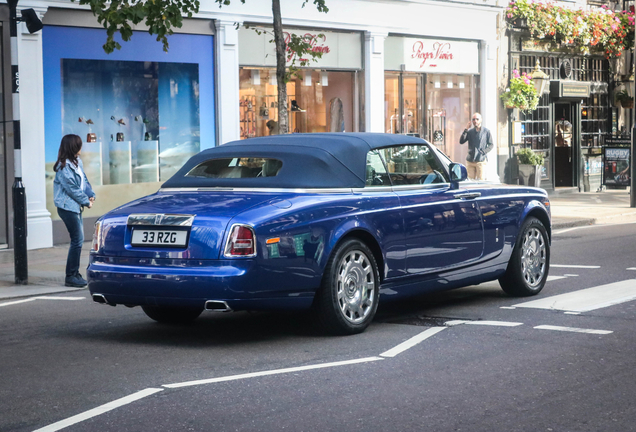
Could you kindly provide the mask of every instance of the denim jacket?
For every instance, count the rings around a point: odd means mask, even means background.
[[[86,176],[83,172],[83,164],[80,158],[78,158],[78,164],[81,171],[70,162],[68,160],[64,167],[56,172],[54,183],[54,203],[56,207],[76,213],[80,213],[83,206],[88,206],[90,202],[88,198],[96,197]],[[80,171],[84,177],[84,190],[81,189],[81,178]]]

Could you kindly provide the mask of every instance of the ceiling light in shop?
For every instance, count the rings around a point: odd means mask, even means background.
[[[434,87],[437,88],[441,88],[440,78],[437,75],[434,79]]]
[[[251,77],[252,85],[256,86],[260,85],[260,71],[256,69],[252,69],[254,70],[251,70]]]
[[[458,86],[461,90],[462,89],[465,87],[464,81],[464,78],[462,77],[458,77]]]
[[[328,86],[328,72],[324,71],[322,71],[321,74],[321,85],[324,86]]]
[[[305,71],[304,78],[304,85],[307,86],[311,86],[312,84],[312,80],[311,71]]]
[[[452,89],[454,85],[452,76],[448,76],[447,87],[448,89]]]
[[[277,85],[277,79],[276,74],[274,71],[270,71],[269,82],[270,85],[275,86]]]

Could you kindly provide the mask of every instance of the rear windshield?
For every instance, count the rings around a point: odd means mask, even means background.
[[[280,160],[268,158],[254,158],[239,157],[235,158],[210,159],[198,165],[187,173],[185,177],[204,178],[244,178],[267,177],[276,177],[282,166],[282,162]]]

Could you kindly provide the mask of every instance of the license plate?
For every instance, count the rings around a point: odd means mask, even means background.
[[[132,238],[131,245],[136,246],[155,245],[159,246],[186,247],[188,231],[175,230],[135,229],[132,233]]]

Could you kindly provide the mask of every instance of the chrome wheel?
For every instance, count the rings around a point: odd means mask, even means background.
[[[532,288],[538,287],[542,282],[545,276],[547,259],[547,251],[544,237],[538,229],[533,227],[526,232],[523,238],[521,253],[521,268],[523,277],[529,287]]]
[[[340,312],[345,319],[351,323],[356,324],[365,320],[374,309],[375,297],[375,271],[370,260],[366,254],[359,250],[351,250],[346,253],[339,262],[337,269],[337,300]]]

